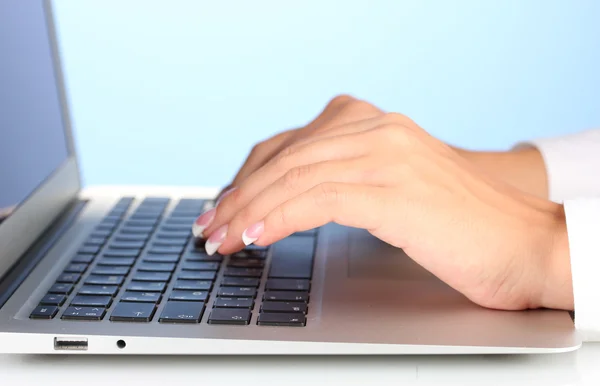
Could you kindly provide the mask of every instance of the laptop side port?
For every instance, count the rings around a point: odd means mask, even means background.
[[[80,351],[84,351],[88,349],[88,338],[83,338],[75,337],[77,338],[69,337],[54,337],[54,350],[65,350]]]

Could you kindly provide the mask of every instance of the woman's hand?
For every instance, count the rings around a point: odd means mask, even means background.
[[[216,208],[199,218],[207,238],[207,252],[233,253],[247,244],[269,245],[295,232],[306,230],[331,222],[365,229],[378,238],[405,251],[411,258],[445,282],[478,304],[497,309],[522,309],[544,307],[572,309],[572,295],[563,206],[534,197],[493,179],[477,169],[450,147],[431,136],[408,118],[399,114],[386,114],[363,102],[354,101],[301,136],[302,129],[289,135],[298,137],[292,141],[284,140],[276,154],[256,164],[262,164],[239,180],[236,190],[224,197]],[[372,111],[363,117],[356,109]]]

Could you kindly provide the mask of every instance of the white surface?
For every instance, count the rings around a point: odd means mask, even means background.
[[[0,384],[25,386],[34,385],[124,385],[244,385],[282,385],[289,386],[298,385],[309,386],[313,384],[354,385],[375,385],[387,383],[400,385],[421,384],[495,385],[600,385],[600,344],[590,343],[571,353],[546,355],[500,356],[422,356],[298,357],[188,357],[58,356],[0,355]]]

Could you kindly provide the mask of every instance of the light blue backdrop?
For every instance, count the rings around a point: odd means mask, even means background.
[[[244,158],[252,143],[278,131],[308,122],[335,93],[352,93],[389,110],[404,112],[441,139],[466,147],[501,149],[526,138],[572,132],[600,125],[600,1],[496,0],[327,1],[205,0],[56,0],[57,18],[84,177],[87,184],[122,183],[198,184],[219,185],[227,182]]]

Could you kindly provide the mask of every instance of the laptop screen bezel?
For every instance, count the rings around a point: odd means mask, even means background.
[[[47,229],[64,210],[77,196],[81,187],[79,168],[72,130],[70,113],[60,57],[60,52],[55,25],[55,19],[51,0],[44,0],[43,4],[47,28],[47,34],[50,46],[57,90],[61,107],[63,126],[68,153],[68,157],[25,199],[7,219],[0,224],[0,278],[2,278],[27,250]]]

